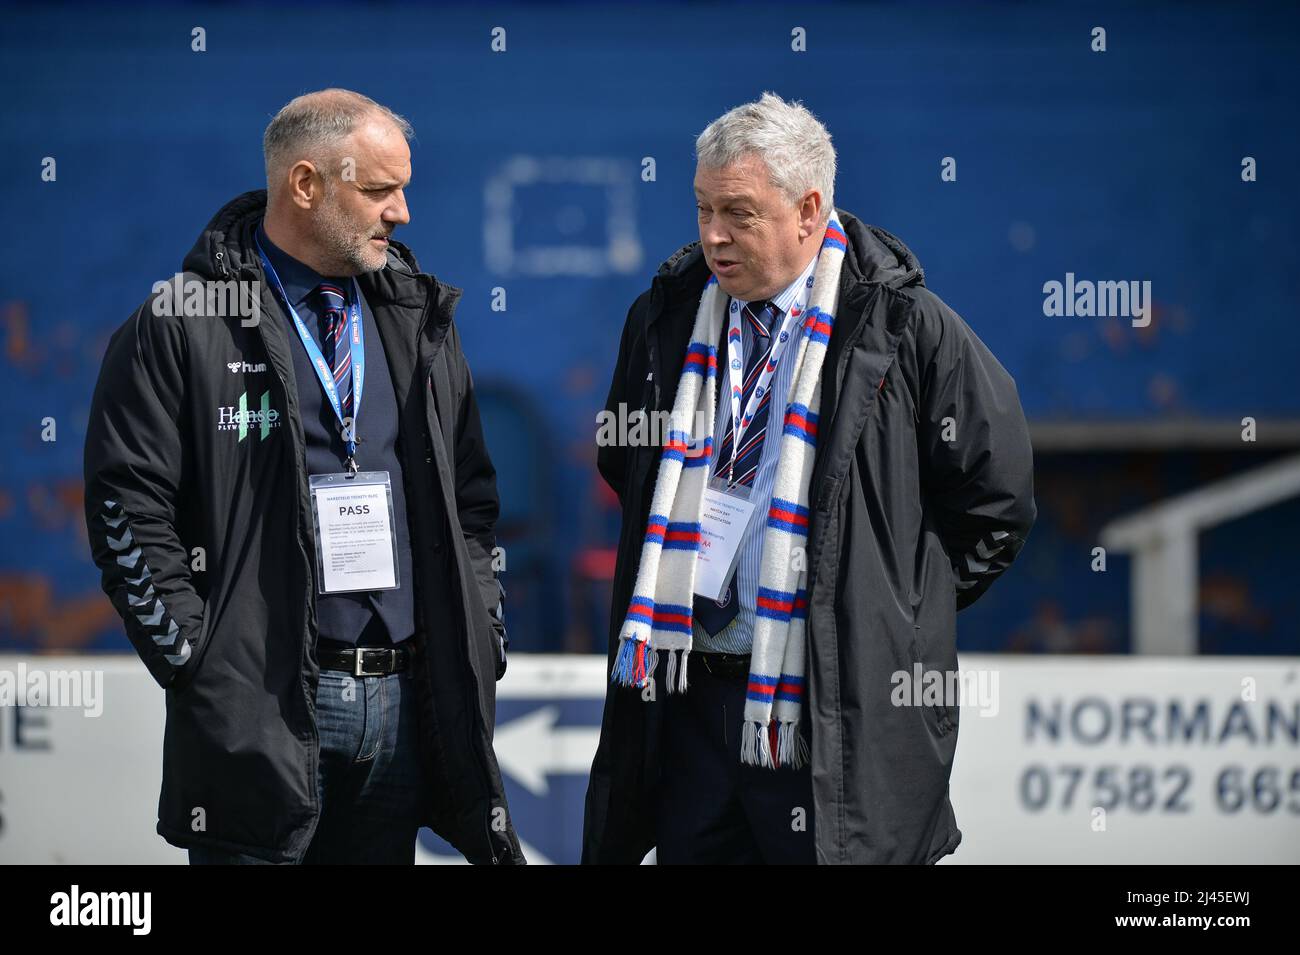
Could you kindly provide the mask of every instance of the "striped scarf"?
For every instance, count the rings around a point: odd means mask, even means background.
[[[794,554],[805,547],[809,520],[809,495],[816,443],[821,371],[833,323],[846,240],[840,224],[833,214],[827,226],[796,351],[782,359],[796,361],[784,417],[778,463],[762,541],[760,573],[741,746],[742,762],[769,768],[802,766],[808,759],[807,746],[798,729],[805,686],[806,560],[794,561]],[[728,299],[711,274],[703,292],[673,406],[668,433],[661,457],[638,571],[612,674],[612,683],[643,688],[652,680],[661,650],[667,653],[666,691],[686,692],[687,659],[692,645],[692,602],[697,554],[700,548],[703,499],[713,450],[716,407],[717,348]]]

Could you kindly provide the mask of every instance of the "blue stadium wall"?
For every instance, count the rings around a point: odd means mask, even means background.
[[[594,471],[595,427],[627,308],[665,257],[697,236],[691,190],[694,136],[716,115],[769,89],[806,103],[829,127],[841,158],[836,204],[903,237],[925,265],[928,284],[968,321],[1014,376],[1031,422],[1300,421],[1294,369],[1300,344],[1297,322],[1297,13],[1295,7],[1260,5],[642,5],[548,4],[440,9],[396,3],[353,5],[78,5],[0,10],[0,70],[6,102],[0,128],[0,342],[0,442],[0,649],[120,649],[128,647],[89,562],[81,513],[81,449],[90,394],[107,338],[160,279],[172,275],[203,225],[223,202],[263,183],[259,137],[272,114],[293,95],[330,85],[359,89],[408,117],[416,128],[410,226],[399,231],[428,271],[466,291],[456,316],[484,403],[489,439],[501,476],[511,635],[516,649],[589,649],[604,646],[609,555],[618,521]],[[1129,647],[1127,562],[1116,558],[1105,576],[1088,569],[1101,521],[1267,459],[1273,451],[1123,453],[1038,455],[1040,520],[1018,565],[959,622],[963,649],[1124,651]],[[1297,653],[1294,547],[1300,508],[1293,502],[1207,533],[1202,573],[1237,596],[1202,608],[1206,652]],[[1147,330],[1117,320],[1044,317],[1042,284],[1070,271],[1081,278],[1151,280],[1156,313]],[[589,274],[545,275],[548,250],[597,250]],[[550,185],[527,185],[529,162],[561,172]],[[1258,182],[1241,181],[1242,157],[1256,157]],[[942,157],[957,159],[957,182],[940,181]],[[57,158],[57,182],[41,181],[43,157]],[[1107,52],[1092,51],[1090,30],[1106,27]],[[806,29],[807,53],[790,50],[792,28]],[[492,28],[505,27],[506,52],[491,51]],[[206,52],[191,50],[193,27],[205,29]],[[44,418],[57,422],[57,441],[41,440]],[[506,311],[491,308],[496,287],[507,290]],[[643,181],[644,158],[654,158],[655,180]]]

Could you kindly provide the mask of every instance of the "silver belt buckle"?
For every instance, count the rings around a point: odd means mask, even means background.
[[[381,676],[386,675],[383,670],[367,671],[364,666],[365,654],[382,654],[386,653],[391,655],[389,660],[390,666],[389,673],[395,663],[396,653],[396,648],[373,647],[369,648],[357,647],[355,652],[354,661],[353,675],[357,677],[370,676]]]

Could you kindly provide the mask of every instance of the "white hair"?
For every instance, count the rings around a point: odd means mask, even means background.
[[[829,132],[821,122],[798,101],[788,102],[770,92],[764,92],[759,100],[735,107],[708,125],[696,140],[696,155],[698,164],[711,170],[728,166],[752,154],[765,163],[771,183],[793,203],[797,203],[809,189],[821,194],[823,223],[828,219],[834,207],[834,185],[837,163]]]

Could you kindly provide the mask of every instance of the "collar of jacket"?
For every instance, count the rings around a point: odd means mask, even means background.
[[[885,230],[866,223],[845,209],[835,209],[849,241],[841,276],[841,313],[854,304],[854,298],[849,294],[862,284],[876,283],[892,287],[924,283],[924,272],[916,257],[902,240]],[[662,263],[652,284],[661,286],[666,294],[665,305],[683,292],[689,293],[696,306],[709,272],[698,240],[681,248]],[[658,311],[651,311],[650,323],[655,321]],[[696,316],[692,310],[691,321]]]
[[[848,211],[836,208],[835,213],[844,229],[848,242],[840,279],[840,300],[826,367],[837,367],[836,360],[844,342],[854,340],[865,313],[864,307],[867,297],[879,286],[898,288],[911,285],[924,285],[924,271],[916,257],[902,240],[885,230],[866,223]],[[664,357],[677,354],[684,349],[696,316],[700,297],[709,274],[700,242],[696,241],[681,248],[662,263],[652,283],[645,333],[651,368],[654,373],[656,407],[660,407],[660,381],[676,381],[676,375],[668,375],[662,364]]]
[[[262,271],[253,240],[254,229],[266,211],[266,190],[253,190],[236,197],[219,210],[208,223],[185,258],[182,269],[212,280],[261,279]],[[395,312],[423,316],[427,307],[436,344],[441,344],[463,290],[439,281],[435,276],[422,272],[413,253],[401,242],[391,239],[385,268],[357,277],[372,311],[384,305],[392,306]]]

